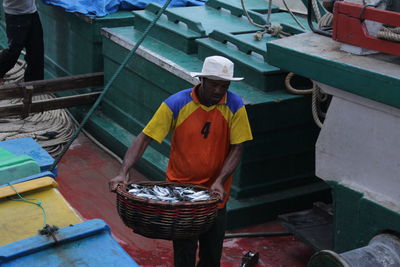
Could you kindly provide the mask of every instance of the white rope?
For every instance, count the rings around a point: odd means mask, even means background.
[[[22,81],[23,77],[24,77],[24,73],[26,66],[26,62],[22,60],[19,59],[13,68],[9,71],[6,74],[3,78],[5,83],[13,82],[18,81]]]
[[[245,15],[250,23],[251,24],[254,26],[261,28],[263,28],[263,29],[267,27],[269,25],[265,24],[263,25],[255,23],[249,15],[246,8],[244,4],[244,0],[241,0],[242,9]],[[270,12],[269,10],[268,12]]]
[[[394,27],[394,28],[383,26],[380,31],[379,31],[377,36],[378,38],[394,42],[400,42],[400,27]]]
[[[321,15],[318,5],[317,0],[312,0],[312,9],[313,7],[315,17],[317,21],[320,21],[321,17]]]
[[[13,116],[2,118],[0,118],[0,141],[8,140],[23,137],[31,137],[35,140],[54,157],[57,157],[58,153],[60,153],[63,146],[70,138],[76,128],[76,126],[68,115],[65,110],[59,109],[32,114],[23,120],[18,116]],[[12,70],[9,71],[4,77],[5,83],[14,83],[22,81],[24,76],[24,72],[26,65],[25,61],[19,60]],[[53,99],[55,98],[52,94],[36,95],[32,97],[32,101]],[[5,100],[0,100],[0,105],[5,105],[22,103],[22,99],[9,99]]]
[[[312,90],[312,115],[315,122],[319,128],[322,128],[323,123],[322,123],[320,118],[319,118],[320,102],[318,101],[319,97],[318,97],[321,91],[319,86],[313,81],[314,90]]]
[[[279,37],[286,37],[290,35],[289,33],[283,31],[283,27],[279,24],[275,25],[271,25],[269,21],[271,10],[271,0],[270,1],[270,3],[268,11],[268,15],[266,24],[263,25],[255,23],[252,19],[248,13],[246,8],[244,4],[244,0],[241,0],[241,3],[243,11],[248,20],[252,25],[263,29],[262,31],[258,31],[254,34],[254,38],[258,41],[262,40],[263,37],[266,32],[272,36]]]
[[[322,28],[330,27],[332,26],[333,18],[333,14],[329,12],[326,12],[320,19],[318,22],[318,25],[319,29],[324,29]]]
[[[60,110],[55,110],[32,114],[26,118],[21,120],[19,116],[13,116],[4,118],[0,118],[0,141],[8,140],[23,137],[31,137],[41,145],[50,154],[55,158],[62,151],[63,145],[67,143],[73,134],[79,124],[67,109],[58,109]],[[26,63],[22,60],[18,60],[17,64],[4,76],[5,84],[9,83],[22,82],[24,75],[24,71],[26,67]],[[119,162],[122,163],[122,159],[98,141],[86,131],[82,130],[85,135],[94,143],[107,153],[109,154]],[[52,95],[48,94],[33,96],[32,100],[46,100],[56,98]],[[4,105],[21,103],[22,99],[11,99],[7,100],[0,100],[0,105]],[[52,134],[55,134],[53,138],[50,138]]]
[[[282,0],[282,1],[286,8],[289,13],[298,25],[304,30],[307,29],[304,26],[298,19],[294,14],[287,4],[286,1],[287,0]]]

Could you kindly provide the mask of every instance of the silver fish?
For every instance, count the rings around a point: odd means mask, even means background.
[[[174,202],[191,201],[189,202],[207,200],[212,197],[205,191],[197,191],[190,187],[184,187],[176,186],[178,187],[162,186],[156,186],[158,185],[150,186],[144,186],[133,184],[128,187],[130,188],[128,192],[138,196],[147,198],[155,200],[170,202]]]

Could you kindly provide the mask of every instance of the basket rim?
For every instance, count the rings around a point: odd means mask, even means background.
[[[171,202],[151,199],[137,196],[126,191],[128,185],[122,184],[118,184],[116,191],[115,191],[117,195],[125,197],[132,200],[146,204],[155,204],[163,206],[182,206],[203,205],[207,205],[216,204],[221,201],[220,197],[218,195],[214,194],[206,187],[199,185],[183,183],[172,182],[166,181],[146,181],[142,182],[138,182],[134,184],[143,185],[149,186],[160,185],[185,186],[207,191],[211,197],[210,199],[191,202],[192,201],[187,201]]]

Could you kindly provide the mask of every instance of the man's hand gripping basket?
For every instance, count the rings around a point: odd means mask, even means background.
[[[137,196],[128,192],[127,187],[119,184],[116,191],[117,195],[117,209],[119,214],[126,226],[130,227],[134,232],[150,238],[164,239],[168,240],[193,238],[206,231],[212,226],[217,214],[217,203],[221,200],[216,196],[210,193],[211,198],[207,200],[191,202],[169,202],[149,199]],[[183,185],[178,183],[164,182],[142,182],[138,185],[147,186],[188,186],[197,191],[203,190],[208,191],[207,188],[194,185]]]

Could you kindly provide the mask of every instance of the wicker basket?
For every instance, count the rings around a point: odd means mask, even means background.
[[[176,203],[153,200],[136,196],[128,192],[126,186],[118,185],[116,192],[117,194],[117,208],[119,214],[126,226],[130,227],[134,232],[147,237],[152,238],[171,240],[176,239],[186,239],[195,237],[209,229],[215,220],[217,213],[217,205],[219,198],[213,195],[209,200],[192,202],[176,202]],[[141,182],[140,185],[145,186],[151,186],[155,185],[164,186],[189,186],[195,190],[207,190],[207,188],[199,186],[167,182]]]

